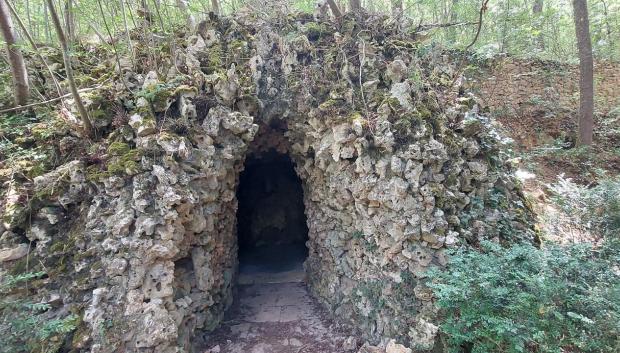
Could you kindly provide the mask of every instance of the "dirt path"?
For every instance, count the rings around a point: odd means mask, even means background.
[[[332,321],[327,313],[310,295],[304,282],[286,282],[243,285],[239,287],[237,299],[228,313],[222,326],[204,338],[210,343],[203,352],[208,353],[339,353],[355,351],[357,347],[350,342],[344,343],[353,334],[342,326]]]

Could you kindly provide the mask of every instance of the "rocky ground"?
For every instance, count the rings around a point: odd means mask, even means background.
[[[333,353],[356,351],[360,340],[350,328],[336,322],[320,303],[311,295],[305,281],[305,273],[302,265],[306,255],[298,250],[296,244],[283,246],[257,247],[244,252],[240,257],[240,270],[234,304],[227,312],[221,326],[213,332],[204,335],[199,342],[195,342],[196,352],[215,353],[308,353],[314,352]]]
[[[209,345],[204,352],[211,353],[307,353],[313,352],[334,353],[353,351],[357,349],[357,340],[347,328],[333,321],[329,315],[309,293],[306,284],[299,282],[269,283],[240,286],[238,295],[222,326],[208,336]]]

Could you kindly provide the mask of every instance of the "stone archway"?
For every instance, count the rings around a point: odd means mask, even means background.
[[[508,173],[487,120],[477,115],[472,97],[454,97],[450,63],[426,61],[443,58],[418,58],[416,40],[380,21],[360,24],[350,17],[338,23],[302,15],[283,18],[275,28],[254,17],[212,18],[199,26],[200,33],[186,37],[166,79],[159,80],[154,72],[135,80],[143,86],[139,95],[130,95],[130,120],[97,148],[106,151],[104,165],[88,165],[80,159],[35,180],[37,195],[53,206],[79,205],[80,222],[62,224],[45,233],[41,225],[51,222],[46,210],[33,210],[33,227],[22,225],[37,242],[36,252],[63,253],[58,249],[71,249],[71,267],[57,269],[72,278],[61,285],[84,316],[74,346],[97,353],[112,352],[172,353],[189,350],[196,333],[215,329],[232,301],[237,266],[236,193],[241,171],[250,154],[272,148],[291,157],[302,183],[308,228],[308,257],[304,264],[310,290],[337,318],[353,323],[372,343],[391,338],[426,349],[432,346],[437,329],[431,291],[426,285],[425,270],[430,266],[446,266],[445,249],[461,242],[478,242],[483,239],[532,239],[531,216],[515,182]],[[92,194],[86,203],[79,195],[86,190]],[[274,136],[262,140],[257,132]]]

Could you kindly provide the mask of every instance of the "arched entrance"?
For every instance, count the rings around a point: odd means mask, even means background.
[[[288,155],[279,153],[272,149],[263,153],[249,155],[245,162],[245,169],[241,172],[237,192],[238,207],[237,218],[239,273],[239,283],[244,284],[260,282],[275,282],[298,281],[303,278],[303,263],[308,254],[306,243],[308,236],[307,221],[304,208],[302,184],[294,169],[294,164]]]

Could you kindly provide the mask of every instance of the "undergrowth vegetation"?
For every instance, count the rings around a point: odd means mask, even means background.
[[[492,242],[483,242],[479,248],[465,246],[452,252],[447,271],[432,270],[430,285],[434,292],[443,320],[441,327],[444,344],[449,352],[505,353],[530,352],[558,353],[565,352],[620,352],[620,246],[620,179],[616,177],[602,179],[596,186],[590,187],[577,184],[568,179],[560,177],[558,182],[550,187],[555,203],[574,220],[575,224],[597,234],[600,240],[597,244],[579,244],[561,245],[550,243],[538,248],[528,244],[520,244],[504,247]]]
[[[556,202],[575,222],[588,229],[595,232],[608,239],[617,241],[620,240],[620,177],[606,178],[602,179],[597,186],[588,187],[574,183],[571,179],[567,179],[560,177],[557,183],[551,186],[551,191]]]
[[[453,252],[447,272],[435,271],[431,273],[431,284],[444,318],[441,328],[448,351],[481,353],[500,352],[508,353],[519,352],[620,352],[620,317],[620,248],[617,242],[610,242],[600,248],[582,244],[565,247],[553,245],[541,249],[528,245],[516,245],[507,249],[491,242],[485,242],[479,250],[462,248]]]
[[[32,288],[28,283],[45,276],[45,272],[28,272],[13,276],[9,275],[5,277],[0,285],[0,353],[26,352],[57,352],[63,343],[58,338],[75,330],[80,319],[76,314],[69,314],[63,317],[52,317],[47,314],[52,305],[46,302],[35,302],[29,300],[28,293]]]

